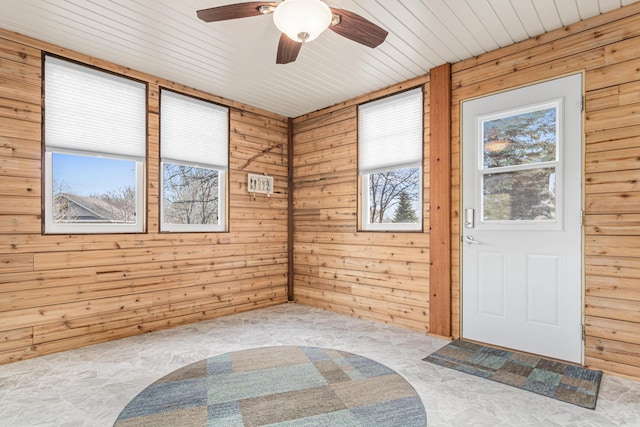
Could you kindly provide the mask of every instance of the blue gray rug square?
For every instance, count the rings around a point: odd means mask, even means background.
[[[595,408],[602,375],[602,371],[597,371],[578,366],[534,356],[485,346],[460,340],[455,340],[423,359],[432,363],[476,376],[488,379],[569,403],[591,409]]]
[[[427,422],[423,403],[413,387],[399,374],[386,366],[365,357],[338,350],[315,347],[299,347],[284,346],[259,348],[228,353],[197,362],[177,370],[151,384],[135,397],[121,412],[114,425],[118,427],[149,426],[226,426],[263,426],[282,427],[307,426],[425,427]]]

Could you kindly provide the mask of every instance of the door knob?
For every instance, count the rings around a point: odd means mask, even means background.
[[[476,240],[475,240],[473,236],[469,235],[465,236],[464,235],[463,242],[466,243],[478,245],[481,243]]]

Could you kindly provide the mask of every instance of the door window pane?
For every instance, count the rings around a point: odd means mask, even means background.
[[[482,122],[482,137],[483,145],[482,150],[483,168],[487,169],[545,162],[556,160],[557,142],[557,107],[553,106],[523,113],[503,117]]]
[[[518,171],[483,175],[483,221],[541,221],[556,220],[556,179],[555,168],[542,168]]]

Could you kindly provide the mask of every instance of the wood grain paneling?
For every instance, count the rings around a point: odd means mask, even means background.
[[[19,41],[0,37],[0,363],[18,360],[86,345],[286,302],[288,273],[287,226],[288,169],[287,118],[204,93],[41,42],[19,36]],[[116,235],[41,235],[41,54],[46,50],[148,82],[148,136],[146,169],[147,233]],[[159,91],[162,86],[231,106],[230,170],[229,175],[229,233],[159,233]],[[246,172],[274,175],[275,191],[271,197],[252,197],[247,191]],[[255,160],[241,170],[249,158]],[[278,150],[265,151],[275,144]]]
[[[430,169],[431,101],[430,76],[426,75],[289,120],[261,110],[9,32],[0,32],[0,123],[0,325],[0,363],[285,302],[288,295],[303,304],[429,332],[430,306],[430,232],[357,232],[358,189],[357,180],[357,104],[422,85],[425,93],[424,224],[433,214],[429,191],[436,178]],[[460,101],[576,72],[585,72],[585,159],[584,163],[585,219],[585,365],[640,379],[640,316],[640,189],[637,177],[640,171],[640,80],[639,76],[640,6],[635,4],[452,65],[450,229],[451,261],[451,336],[460,337]],[[147,177],[147,234],[43,236],[37,202],[41,196],[40,52],[48,51],[150,82]],[[229,233],[158,233],[159,110],[158,93],[162,86],[231,106],[230,186]],[[273,174],[277,186],[271,198],[246,194],[246,172]]]

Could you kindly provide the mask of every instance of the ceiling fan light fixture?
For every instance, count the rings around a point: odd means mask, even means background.
[[[278,29],[294,41],[304,43],[312,41],[328,28],[331,23],[333,16],[330,8],[322,0],[286,0],[278,4],[273,14],[274,23]]]

